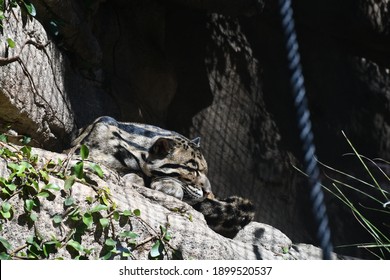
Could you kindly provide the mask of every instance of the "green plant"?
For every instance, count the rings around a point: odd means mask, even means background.
[[[82,236],[87,235],[104,233],[104,245],[98,254],[101,259],[110,259],[117,257],[126,259],[133,258],[132,251],[150,248],[149,257],[153,259],[170,258],[181,258],[181,253],[168,242],[173,238],[168,225],[159,227],[161,231],[157,231],[144,220],[139,209],[119,211],[109,188],[105,186],[99,186],[91,176],[104,178],[105,174],[99,165],[88,160],[89,154],[89,148],[83,145],[80,147],[79,160],[72,160],[71,153],[65,160],[59,159],[52,159],[45,162],[34,153],[32,148],[26,145],[18,146],[8,143],[6,135],[0,133],[0,158],[8,163],[9,176],[0,177],[0,259],[46,259],[53,255],[62,260],[62,256],[58,254],[60,249],[64,249],[75,259],[88,259],[96,255],[96,248],[88,248],[82,241]],[[65,225],[69,229],[65,237],[52,236],[48,238],[43,238],[35,224],[40,218],[41,206],[44,200],[63,199],[63,211],[50,217],[55,228]],[[2,227],[16,218],[20,220],[22,216],[26,221],[29,227],[34,227],[35,234],[26,239],[24,244],[14,249],[10,242],[1,235]],[[94,196],[86,197],[83,208],[75,200],[72,194],[74,186],[78,182],[88,185],[96,191]],[[139,232],[123,228],[127,225],[132,230],[134,221],[138,223],[138,227],[144,229]],[[24,213],[18,213],[16,204],[22,201]],[[53,181],[53,177],[64,181],[60,185],[58,180]],[[26,138],[22,138],[23,143],[27,143]]]
[[[6,12],[10,12],[13,8],[20,7],[20,8],[22,15],[23,23],[25,24],[27,20],[31,18],[36,16],[36,10],[34,5],[28,0],[0,0],[0,34],[3,34],[3,21],[6,20]],[[11,38],[7,38],[7,42],[10,48],[16,47],[14,42]]]
[[[322,187],[344,204],[351,212],[355,218],[366,232],[372,237],[364,243],[344,245],[338,247],[349,247],[354,246],[358,248],[364,248],[377,258],[384,259],[390,257],[390,195],[389,191],[384,189],[378,179],[381,176],[383,184],[389,185],[390,181],[389,174],[386,173],[383,167],[390,167],[390,163],[380,159],[372,160],[358,153],[356,149],[344,132],[342,132],[347,142],[352,149],[352,153],[345,155],[355,157],[358,161],[363,170],[359,177],[332,167],[324,163],[320,162],[319,163],[324,171],[325,175],[331,183],[331,185]],[[373,219],[372,216],[381,217],[380,219]],[[359,196],[359,200],[355,199]]]
[[[369,251],[377,258],[390,258],[390,224],[387,222],[390,221],[390,206],[389,208],[390,195],[389,191],[384,189],[379,182],[378,175],[383,178],[387,186],[390,182],[389,176],[385,171],[378,163],[380,162],[390,167],[389,163],[380,159],[372,160],[360,154],[348,138],[343,131],[345,138],[353,152],[351,155],[357,158],[366,173],[366,179],[359,178],[336,169],[322,163],[323,167],[334,172],[351,181],[353,183],[347,183],[346,180],[331,178],[333,189],[324,187],[345,205],[349,208],[356,219],[360,224],[372,237],[372,241],[360,244],[354,244],[359,248],[363,248]],[[359,201],[357,203],[351,200],[346,193],[345,188],[359,194],[366,202]],[[368,216],[370,212],[381,217],[381,221],[376,221],[371,218],[372,215]],[[361,184],[365,188],[359,188],[353,185],[356,183]],[[371,206],[367,206],[368,201]]]
[[[9,22],[11,18],[16,20],[20,19],[15,14],[14,8],[19,8],[21,19],[22,25],[24,29],[29,20],[36,16],[36,10],[33,4],[28,0],[0,0],[0,43],[5,43],[8,48],[13,49],[17,47],[17,43],[12,38],[8,37],[13,35],[8,34],[8,36],[3,36],[4,34],[5,23]],[[20,59],[20,55],[22,51],[26,45],[32,45],[39,49],[43,49],[48,44],[43,45],[36,41],[29,38],[31,36],[27,36],[26,40],[22,43],[18,42],[18,53],[12,56],[0,57],[0,67],[17,61],[21,62]],[[16,30],[10,29],[7,33],[14,33]]]

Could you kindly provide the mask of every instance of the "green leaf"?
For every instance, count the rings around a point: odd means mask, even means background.
[[[93,222],[93,218],[91,214],[90,213],[86,213],[84,214],[82,219],[84,224],[89,228],[92,226]]]
[[[23,135],[22,139],[18,140],[24,145],[26,145],[30,143],[31,141],[31,137],[29,136]],[[31,151],[31,147],[29,147],[30,149]]]
[[[34,167],[28,162],[24,161],[23,160],[20,164],[26,171],[26,169],[30,171],[35,171]]]
[[[99,218],[99,222],[103,228],[104,228],[108,227],[109,223],[109,219],[105,218],[101,218],[100,220]]]
[[[11,256],[4,252],[1,252],[0,255],[0,260],[11,260],[12,259]]]
[[[46,198],[50,196],[50,194],[48,192],[44,191],[41,192],[36,195],[39,197]]]
[[[49,190],[60,191],[61,189],[59,186],[53,183],[50,183],[43,187],[44,190]]]
[[[21,178],[25,178],[28,173],[26,170],[30,172],[35,174],[36,172],[32,165],[30,163],[23,161],[19,163],[21,164],[11,163],[10,163],[6,166],[14,173],[11,175]]]
[[[0,242],[6,250],[10,250],[12,247],[10,243],[4,238],[0,236]]]
[[[68,241],[67,245],[73,248],[77,251],[79,252],[83,252],[84,251],[84,247],[78,242],[72,239]]]
[[[12,207],[10,203],[6,202],[4,202],[1,207],[2,210],[0,212],[4,219],[10,219],[11,217],[11,207]]]
[[[38,161],[38,155],[36,154],[32,154],[29,159],[31,163],[32,162],[34,164],[36,164]]]
[[[86,199],[86,203],[87,202],[90,204],[92,204],[94,199],[92,197],[88,196],[89,197],[86,197],[85,201]]]
[[[7,38],[6,40],[9,47],[11,48],[15,48],[16,44],[11,38]]]
[[[96,206],[91,209],[90,212],[93,213],[99,212],[103,210],[107,210],[109,208],[105,205],[100,204]]]
[[[6,212],[0,211],[0,212],[4,219],[10,219],[11,217],[11,212]]]
[[[72,211],[69,213],[69,217],[70,216],[72,220],[80,220],[80,210],[78,206],[77,208],[76,208]]]
[[[92,248],[90,249],[84,248],[84,252],[86,255],[90,255],[95,249],[96,248]]]
[[[31,213],[29,217],[30,217],[31,221],[35,222],[38,218],[38,215],[35,213]]]
[[[1,189],[1,193],[7,195],[7,196],[11,196],[11,193],[7,190],[4,188],[0,188]]]
[[[73,205],[74,203],[74,198],[72,197],[67,197],[64,202],[64,205],[68,207]]]
[[[118,211],[114,211],[113,215],[113,219],[116,221],[119,221],[120,217],[120,213]]]
[[[94,163],[90,163],[89,165],[91,169],[92,169],[95,174],[96,174],[102,179],[104,178],[104,174],[103,171],[99,165]]]
[[[35,249],[39,250],[41,249],[40,246],[37,242],[37,239],[39,242],[39,239],[33,236],[31,236],[27,238],[26,242],[31,245],[31,247],[35,248]]]
[[[7,166],[12,172],[17,172],[20,170],[21,166],[18,164],[11,162],[12,163],[8,163]]]
[[[122,215],[127,217],[132,216],[133,216],[133,213],[129,210],[124,210],[122,214]]]
[[[166,241],[170,241],[172,238],[172,234],[169,232],[167,232],[164,237],[164,238]]]
[[[47,244],[43,244],[42,247],[43,253],[45,256],[47,258],[49,254],[48,255],[48,250],[47,249],[48,245]]]
[[[135,216],[139,217],[141,215],[141,211],[139,209],[135,209],[133,212]]]
[[[9,190],[13,192],[14,191],[16,190],[17,186],[15,184],[11,183],[9,184],[5,184],[5,185]]]
[[[27,157],[29,159],[31,156],[31,152],[32,148],[29,146],[23,146],[20,150],[22,151],[23,155]]]
[[[8,137],[6,135],[2,134],[0,134],[0,142],[4,142],[7,143],[8,141]]]
[[[162,251],[163,248],[162,248],[160,240],[157,240],[153,246],[152,247],[150,252],[150,256],[153,258],[159,257],[161,255]]]
[[[129,249],[125,248],[123,248],[122,251],[122,257],[123,257],[127,258],[132,256],[132,255]]]
[[[49,160],[46,164],[46,168],[51,169],[52,169],[58,166],[63,167],[62,164],[62,160],[59,158],[57,158],[57,164],[54,159],[49,159]]]
[[[84,176],[84,170],[83,172],[84,165],[82,161],[77,163],[73,166],[73,171],[75,175],[78,179],[82,179]]]
[[[64,185],[64,189],[67,191],[71,189],[71,188],[75,182],[76,177],[75,176],[72,176],[68,177],[65,181]]]
[[[135,239],[139,237],[139,235],[131,231],[125,231],[121,233],[120,232],[119,236],[122,237],[133,239]]]
[[[118,242],[110,238],[105,240],[105,245],[109,246],[110,247],[115,247],[117,243]]]
[[[172,239],[170,238],[172,238],[171,233],[168,232],[167,228],[164,227],[160,225],[160,229],[163,237],[164,239],[164,240],[168,241]]]
[[[33,4],[28,0],[23,0],[23,3],[26,9],[30,16],[31,15],[33,17],[37,16],[36,15],[36,10]]]
[[[32,166],[32,165],[25,161],[23,161],[19,163],[21,164],[16,164],[15,169],[16,167],[15,171],[17,171],[17,176],[20,177],[26,177],[26,174],[23,174],[27,171],[33,171],[34,173],[35,169]]]
[[[103,200],[104,205],[109,206],[110,204],[110,203],[107,198],[107,194],[105,192],[101,197],[102,202]]]
[[[26,243],[31,245],[34,241],[34,236],[29,236],[26,241]]]
[[[3,202],[1,206],[3,211],[5,212],[9,212],[11,208],[12,207],[10,203],[6,202]]]
[[[0,155],[2,155],[4,157],[8,157],[15,156],[15,153],[10,150],[11,149],[5,148],[0,148]]]
[[[76,221],[77,221],[81,220],[81,216],[79,215],[74,215],[70,216],[71,220]]]
[[[55,174],[58,178],[62,179],[65,179],[65,176],[63,172],[58,172]]]
[[[25,208],[27,212],[31,212],[34,206],[36,206],[35,202],[34,201],[30,199],[26,199],[25,202]]]
[[[0,186],[2,185],[6,187],[6,188],[12,192],[16,190],[17,186],[16,185],[12,183],[8,183],[8,180],[3,177],[0,177]],[[5,192],[8,193],[8,192],[9,191]]]
[[[109,260],[111,258],[112,254],[112,253],[110,250],[109,252],[100,258],[103,260]]]
[[[26,183],[26,186],[30,186],[34,189],[34,193],[39,191],[39,183],[37,181],[33,181],[29,183]]]
[[[47,172],[43,170],[39,170],[39,173],[44,182],[47,182],[45,183],[49,182],[49,176]]]
[[[61,215],[55,215],[53,218],[53,222],[56,224],[60,224],[61,223],[63,219]]]
[[[57,240],[54,238],[54,240],[49,241],[45,242],[45,244],[50,245],[55,245],[55,247],[60,248],[62,246],[61,242]]]
[[[89,150],[87,146],[83,144],[82,144],[80,148],[80,155],[82,159],[83,160],[87,159],[89,155]]]

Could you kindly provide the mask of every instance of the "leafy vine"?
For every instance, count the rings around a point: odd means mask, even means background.
[[[104,179],[105,174],[99,165],[88,161],[89,151],[85,145],[80,146],[79,159],[75,162],[71,160],[71,154],[65,160],[57,159],[47,160],[43,165],[28,143],[30,138],[21,138],[23,146],[19,146],[8,143],[7,135],[0,133],[0,160],[7,161],[8,176],[0,177],[0,259],[47,259],[53,256],[58,259],[63,259],[60,250],[66,250],[73,259],[91,259],[98,253],[100,259],[106,259],[119,258],[123,259],[134,258],[132,252],[143,249],[146,245],[150,248],[149,255],[150,259],[175,258],[182,258],[180,251],[174,248],[169,242],[172,238],[172,234],[169,230],[169,225],[163,226],[157,231],[141,217],[141,211],[137,209],[120,211],[113,199],[109,188],[95,185],[90,176],[97,176]],[[48,238],[43,237],[36,225],[43,200],[53,201],[58,195],[64,197],[63,212],[53,215],[51,219],[54,226],[68,229],[64,237],[52,236]],[[10,241],[3,237],[1,233],[8,222],[12,221],[17,215],[18,223],[22,221],[30,228],[34,228],[35,234],[27,238],[24,244],[16,248],[12,246]],[[77,181],[92,187],[97,195],[85,199],[88,206],[85,210],[79,206],[72,195],[72,188]],[[96,253],[96,248],[87,248],[82,241],[82,236],[97,231],[105,233],[101,251]],[[145,230],[148,236],[142,240],[140,234],[131,230],[121,229],[126,224],[131,225],[136,220]],[[17,213],[17,199],[22,199],[24,213]],[[63,187],[57,184],[53,177],[63,180]],[[121,223],[120,232],[116,232],[115,222],[116,226]]]

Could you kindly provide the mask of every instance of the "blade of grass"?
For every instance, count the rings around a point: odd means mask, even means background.
[[[361,155],[360,155],[364,160],[368,161],[373,164],[386,179],[390,182],[390,178],[387,174],[376,162],[377,161],[382,161],[389,165],[390,168],[390,163],[387,162],[387,161],[380,159],[375,159],[373,160],[365,156]],[[390,192],[389,192],[385,190],[379,185],[379,188],[383,190],[386,194],[390,194]],[[354,156],[356,155],[351,153],[349,154],[344,154],[348,156],[350,156],[348,155]]]
[[[361,183],[366,186],[367,186],[376,190],[377,188],[376,186],[357,177],[349,174],[340,170],[334,168],[321,162],[322,161],[318,161],[319,164],[324,167],[336,173],[346,177],[355,181]]]
[[[383,192],[381,187],[380,186],[378,182],[363,160],[361,156],[357,151],[349,139],[344,132],[343,130],[342,133],[345,138],[355,154],[358,158],[361,163],[367,172],[369,176],[370,176],[374,183],[378,188],[380,191],[381,189],[382,194],[386,199],[386,195]]]
[[[327,176],[330,179],[334,182],[339,184],[340,185],[341,185],[355,191],[356,192],[361,194],[366,197],[371,199],[376,202],[382,206],[383,206],[383,202],[371,195],[364,191],[352,186],[349,184],[343,182],[337,179]]]

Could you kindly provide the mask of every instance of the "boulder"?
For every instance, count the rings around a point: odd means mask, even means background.
[[[14,259],[25,258],[69,259],[74,258],[99,259],[146,259],[150,258],[217,259],[312,259],[321,258],[320,250],[313,246],[300,251],[301,245],[293,245],[290,239],[280,231],[268,225],[255,222],[250,223],[233,239],[223,237],[209,228],[202,214],[196,211],[189,205],[177,199],[120,177],[114,171],[101,167],[104,175],[100,177],[92,171],[93,162],[83,161],[85,174],[82,179],[70,184],[70,176],[66,175],[66,180],[59,178],[66,173],[66,169],[72,170],[80,161],[69,159],[67,155],[50,152],[38,149],[20,151],[20,147],[1,143],[2,158],[0,158],[0,183],[2,191],[0,202],[2,209],[2,229],[0,233],[3,254]],[[25,185],[18,185],[12,193],[6,187],[4,182],[10,183],[11,173],[15,184],[22,181]],[[27,162],[31,163],[24,175],[15,175],[17,168]],[[4,204],[11,204],[10,217],[5,216]],[[36,179],[35,193],[27,183],[32,178]],[[11,151],[12,155],[3,152],[4,150]]]
[[[10,11],[6,11],[4,15],[7,20],[3,22],[3,33],[2,38],[12,39],[16,46],[12,46],[2,41],[0,45],[0,123],[2,131],[6,127],[21,134],[31,136],[34,140],[33,145],[59,151],[68,145],[72,134],[77,128],[90,122],[98,116],[110,113],[114,116],[113,102],[101,87],[102,81],[99,72],[86,74],[82,73],[82,69],[75,69],[65,51],[59,47],[40,22],[32,18],[25,20],[19,8],[15,8]]]
[[[57,48],[48,38],[44,29],[38,21],[28,21],[24,28],[20,10],[14,9],[14,16],[10,16],[4,27],[4,38],[11,38],[15,43],[15,47],[11,48],[5,44],[0,44],[0,56],[5,59],[17,58],[16,62],[9,63],[4,62],[0,69],[0,121],[4,124],[10,124],[12,128],[26,134],[30,135],[44,146],[53,148],[59,145],[75,127],[73,112],[64,83],[64,73],[67,67],[64,57]]]

